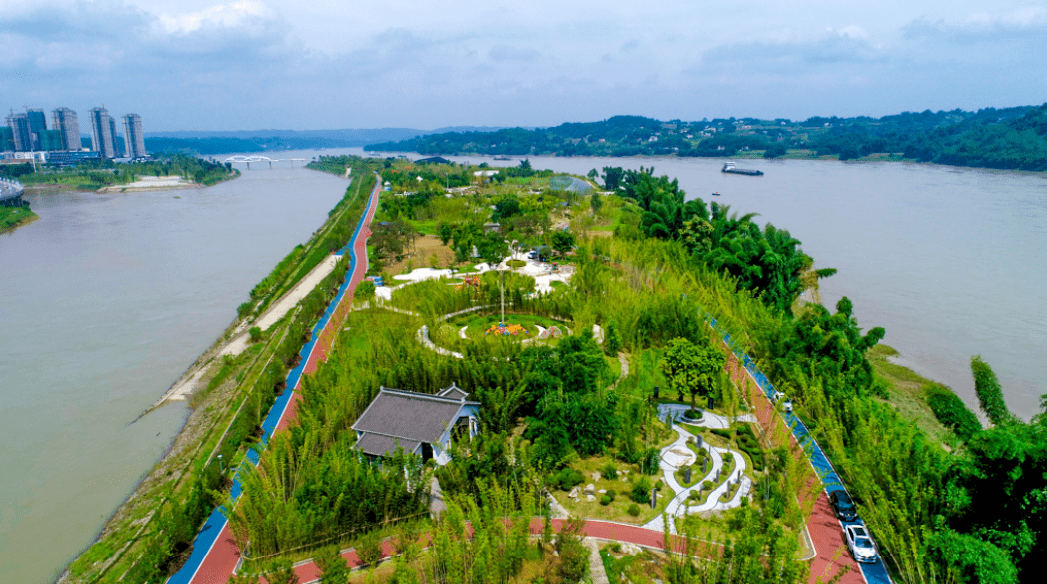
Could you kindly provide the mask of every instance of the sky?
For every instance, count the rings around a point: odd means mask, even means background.
[[[0,0],[0,104],[5,109],[72,107],[84,121],[88,109],[104,103],[114,117],[138,112],[147,132],[187,130],[324,129],[400,127],[427,129],[450,126],[551,126],[566,122],[603,120],[614,115],[643,115],[663,120],[738,117],[805,119],[812,116],[882,116],[901,112],[1037,105],[1047,100],[1047,3],[996,0],[842,2],[793,0],[705,1],[480,1],[384,0],[380,2],[152,0]]]

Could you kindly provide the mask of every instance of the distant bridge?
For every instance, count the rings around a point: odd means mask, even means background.
[[[273,163],[290,162],[293,169],[296,162],[304,164],[307,162],[306,159],[299,158],[283,159],[270,159],[269,157],[257,155],[248,156],[240,155],[234,155],[224,160],[225,163],[245,163],[247,169],[251,170],[251,163],[259,163],[268,165],[268,168],[273,168]]]

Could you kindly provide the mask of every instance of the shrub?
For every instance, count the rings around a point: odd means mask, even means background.
[[[644,504],[649,502],[650,498],[651,484],[648,478],[642,475],[634,484],[631,491],[631,499],[637,503]]]
[[[382,556],[382,544],[380,536],[377,532],[372,532],[363,536],[357,541],[355,546],[359,559],[366,565],[371,566],[378,562]]]
[[[607,491],[606,496],[607,496],[613,501],[615,500],[617,495],[616,491],[612,489]]]
[[[574,487],[584,482],[584,477],[579,471],[569,468],[562,469],[551,478],[550,484],[559,488],[564,491],[569,491]]]
[[[601,468],[601,473],[603,477],[610,480],[614,480],[618,478],[618,473],[616,467],[612,462],[609,462]]]
[[[634,503],[629,506],[627,510],[628,514],[634,517],[638,517],[641,512],[641,508],[636,504]]]
[[[616,554],[620,554],[621,552],[621,545],[619,542],[615,542],[609,546],[609,548],[612,552]]]
[[[705,491],[710,490],[713,486],[712,482],[710,481],[703,481],[700,488],[701,491]]]
[[[702,418],[703,416],[700,410],[693,410],[689,409],[684,412],[683,416],[690,420],[697,420]]]
[[[655,489],[661,491],[664,487],[664,482],[660,479],[655,483],[654,487]]]
[[[944,425],[953,429],[957,436],[965,441],[969,440],[972,436],[982,430],[982,426],[976,416],[957,395],[947,388],[939,385],[928,385],[923,389],[928,396],[928,403],[936,418]]]
[[[258,326],[254,326],[249,329],[249,338],[251,343],[257,343],[261,338],[262,334],[262,330]]]
[[[375,286],[373,281],[365,280],[358,283],[353,295],[354,300],[368,300],[373,298],[375,294]]]
[[[601,505],[605,506],[609,505],[612,501],[611,497],[610,497],[606,494],[601,497],[600,502]]]

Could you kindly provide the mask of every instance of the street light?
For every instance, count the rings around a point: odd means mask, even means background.
[[[217,457],[220,464],[220,468],[222,473],[224,474],[224,464],[223,457],[220,453]]]

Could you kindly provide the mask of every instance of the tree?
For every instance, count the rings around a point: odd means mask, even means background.
[[[592,169],[591,169],[587,175],[590,179],[594,180],[599,176],[599,172],[594,168]]]
[[[266,575],[266,580],[271,584],[299,584],[299,580],[294,568],[293,563],[288,559],[279,559],[272,562]]]
[[[603,205],[603,201],[601,196],[598,192],[593,192],[590,199],[590,206],[594,214],[598,215]]]
[[[727,358],[719,351],[707,344],[696,345],[686,338],[671,339],[660,363],[663,372],[668,379],[671,387],[681,393],[685,390],[691,394],[691,403],[692,411],[696,410],[696,398],[699,393],[708,396],[718,372],[722,371]]]
[[[575,243],[574,235],[568,231],[555,231],[552,236],[552,249],[561,255],[565,254],[573,248]]]
[[[616,321],[612,319],[607,323],[607,327],[605,333],[605,350],[608,355],[612,356],[616,356],[622,347],[622,339]]]
[[[1003,396],[1002,389],[994,372],[978,355],[971,359],[971,367],[975,383],[975,390],[982,410],[993,424],[1000,425],[1012,420],[1014,416],[1010,413]]]
[[[324,584],[345,584],[348,580],[350,572],[346,560],[340,555],[340,546],[336,545],[322,548],[313,559],[319,569]]]
[[[585,523],[584,519],[573,517],[564,522],[558,535],[555,548],[559,556],[559,560],[556,573],[566,582],[578,582],[589,576],[589,554],[582,542]]]
[[[359,559],[365,564],[373,569],[383,555],[381,536],[376,532],[371,532],[359,538],[355,546]]]
[[[618,191],[625,173],[624,169],[621,167],[603,167],[604,174],[603,177],[605,189],[612,191]]]

